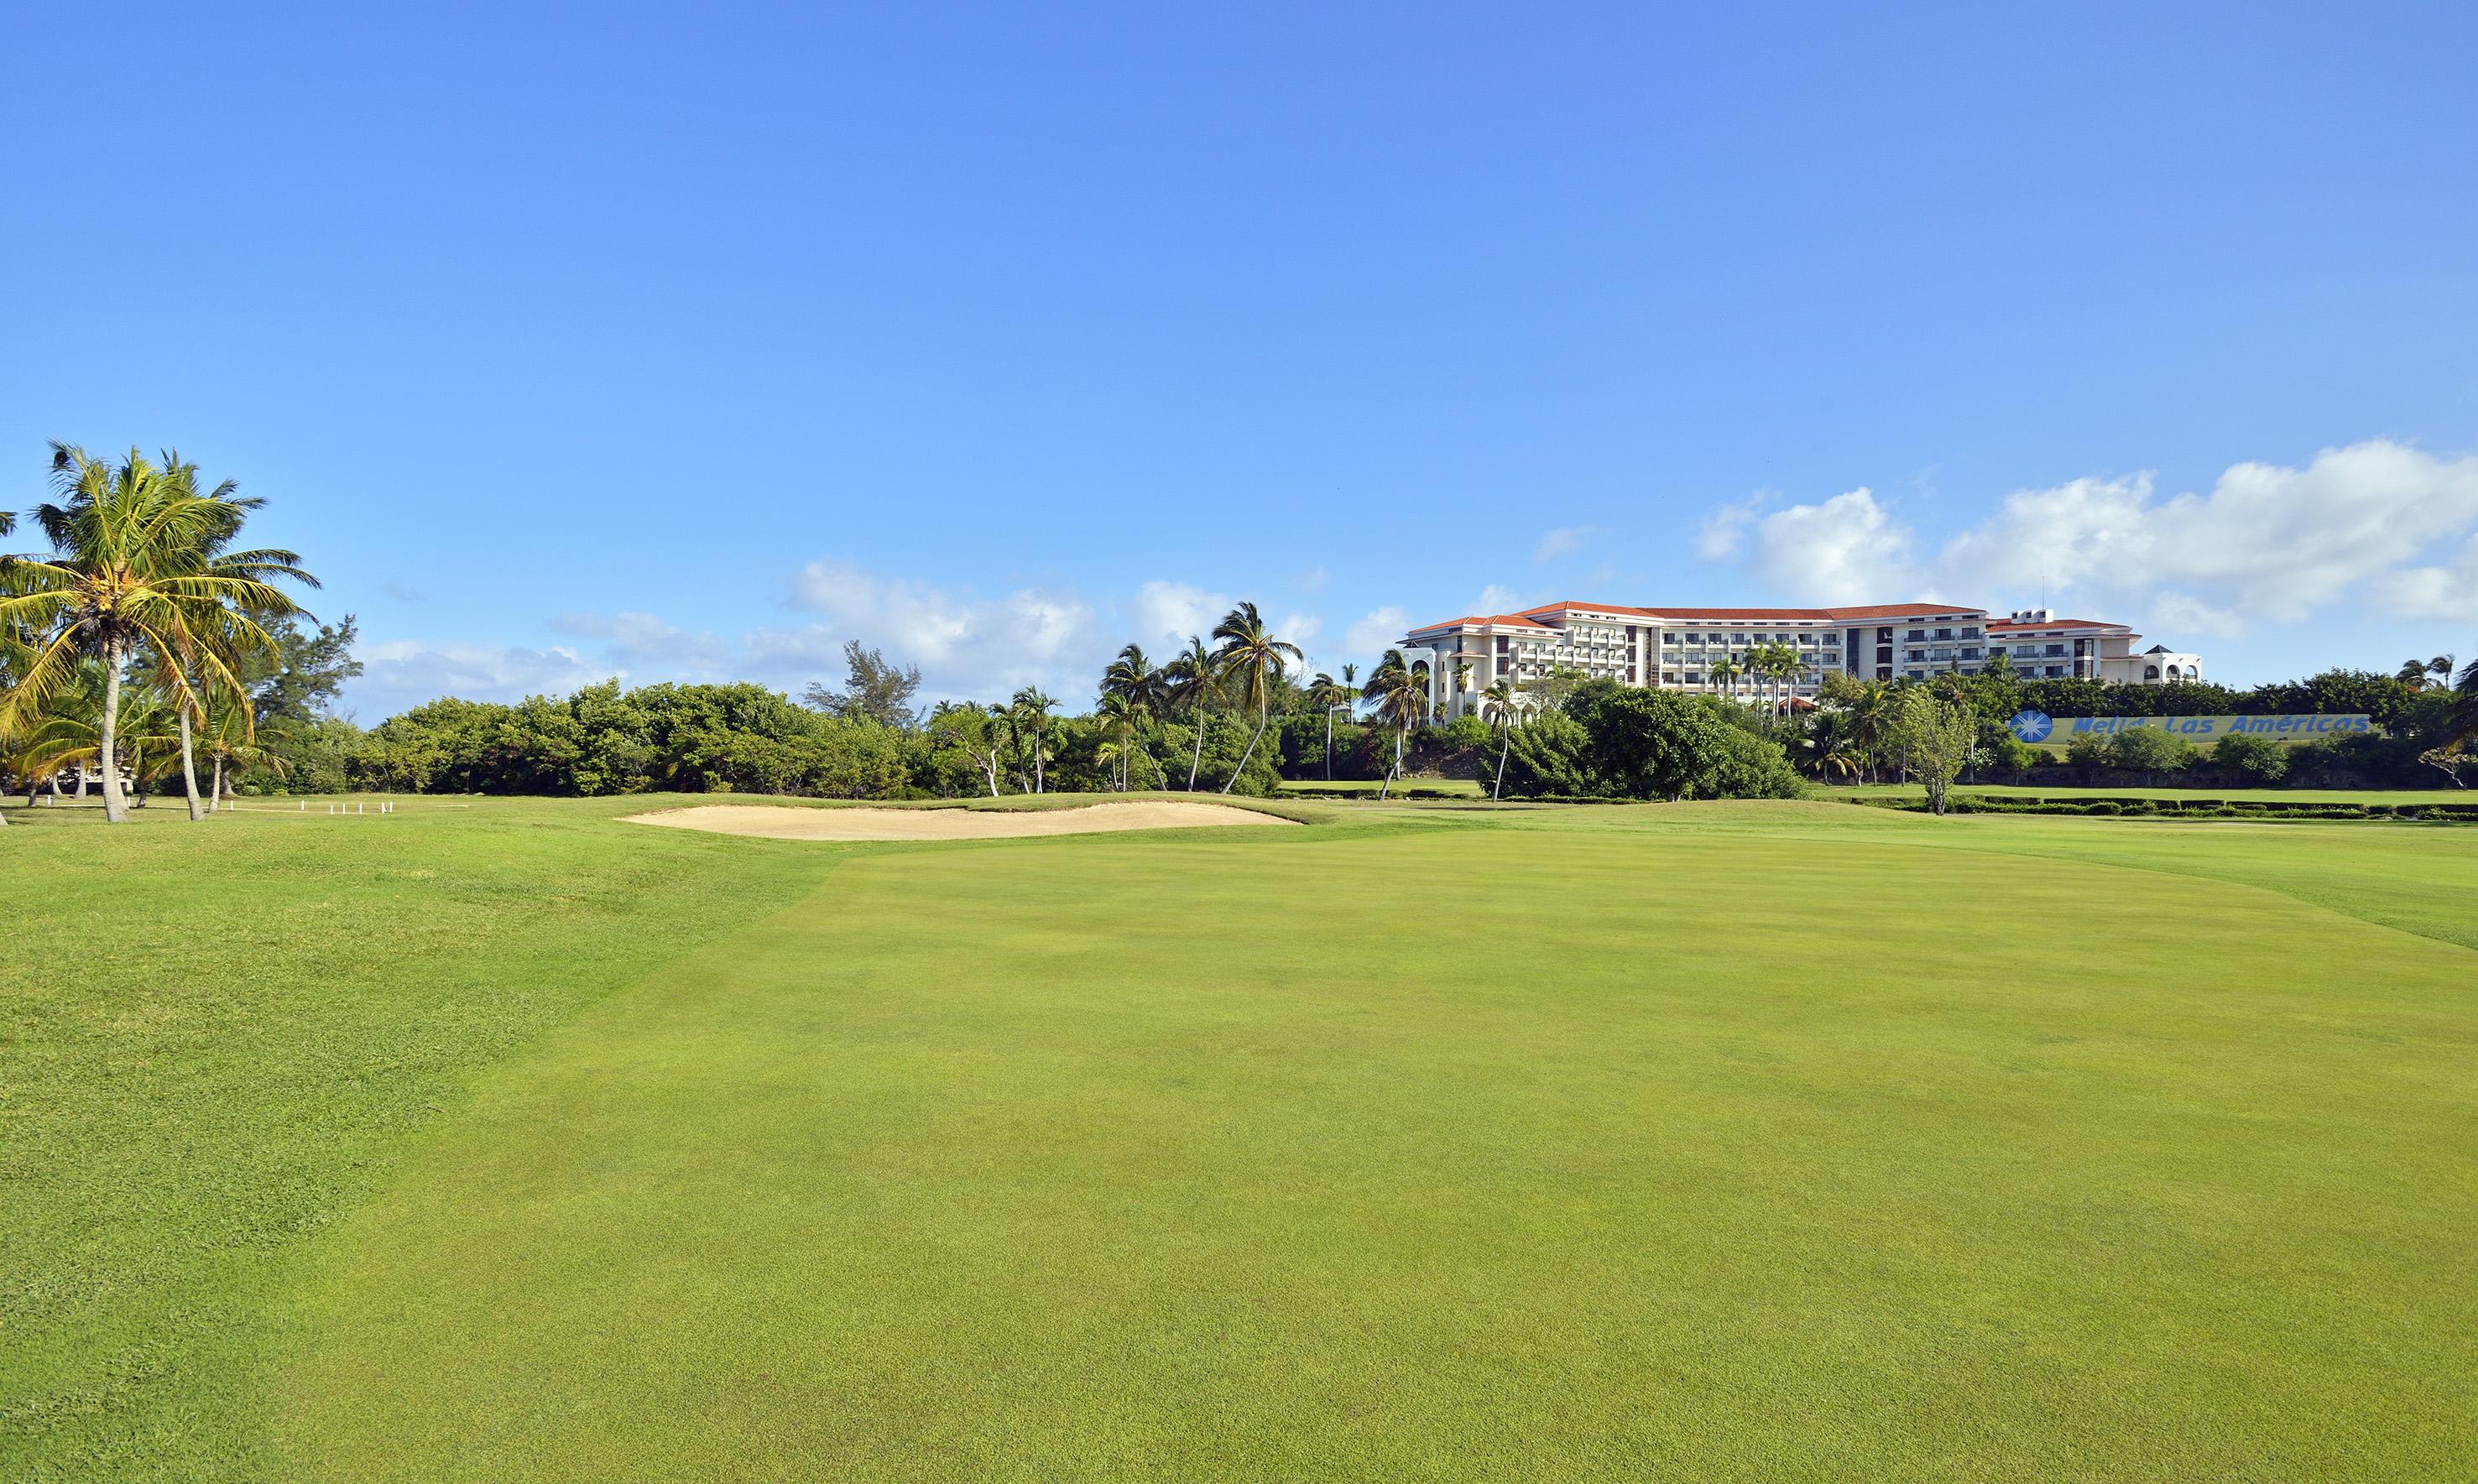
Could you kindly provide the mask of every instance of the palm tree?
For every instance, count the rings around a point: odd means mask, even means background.
[[[1221,685],[1215,658],[1202,638],[1192,636],[1186,650],[1164,668],[1166,698],[1170,704],[1185,703],[1190,708],[1195,730],[1194,746],[1187,791],[1195,792],[1208,710],[1221,698]]]
[[[2478,740],[2478,659],[2473,659],[2461,670],[2454,688],[2454,699],[2447,713],[2445,722],[2447,744],[2466,744]]]
[[[1723,686],[1727,693],[1734,699],[1736,692],[1736,679],[1742,671],[1736,655],[1729,655],[1709,667],[1709,678],[1713,683]]]
[[[1234,770],[1220,792],[1226,794],[1243,773],[1268,723],[1272,690],[1284,674],[1286,661],[1302,659],[1298,646],[1270,637],[1252,601],[1238,603],[1215,628],[1213,637],[1220,642],[1214,658],[1216,670],[1241,707],[1257,709],[1260,718]]]
[[[1325,774],[1328,781],[1331,780],[1331,756],[1333,714],[1343,697],[1341,687],[1328,672],[1318,671],[1306,689],[1305,699],[1323,712],[1325,720]]]
[[[76,664],[73,675],[55,692],[48,713],[24,729],[20,753],[21,766],[47,775],[72,766],[82,770],[101,764],[107,731],[116,746],[115,765],[107,775],[116,789],[119,758],[126,757],[129,774],[139,784],[141,807],[144,782],[167,772],[175,765],[177,735],[164,692],[147,683],[113,685],[101,662],[88,657]],[[106,714],[107,696],[114,710]]]
[[[1128,643],[1105,670],[1102,683],[1103,694],[1121,696],[1132,716],[1137,744],[1166,785],[1166,775],[1143,741],[1147,722],[1164,708],[1167,689],[1164,671],[1153,666],[1139,644]]]
[[[1820,711],[1814,715],[1811,726],[1800,744],[1808,754],[1807,762],[1819,777],[1837,775],[1846,778],[1857,776],[1864,765],[1864,757],[1857,742],[1852,713],[1845,711]]]
[[[228,767],[268,767],[282,776],[287,770],[281,756],[256,742],[254,715],[245,699],[220,688],[212,693],[197,737],[214,768],[208,797],[210,808],[225,798]]]
[[[1031,738],[1031,792],[1038,793],[1045,792],[1046,733],[1049,711],[1057,705],[1056,700],[1043,692],[1035,686],[1028,685],[1016,692],[1011,700],[1012,710],[1020,727],[1028,731]]]
[[[100,661],[104,677],[96,746],[108,821],[125,822],[128,805],[120,788],[117,735],[124,667],[146,655],[184,718],[197,714],[197,673],[239,691],[230,658],[242,650],[272,654],[276,646],[257,618],[299,610],[266,579],[285,576],[315,586],[293,553],[271,550],[231,552],[227,549],[254,503],[229,497],[229,486],[209,496],[196,493],[194,472],[167,457],[168,469],[150,465],[135,450],[117,466],[94,460],[71,445],[54,443],[54,479],[63,498],[34,512],[53,550],[0,560],[0,627],[35,632],[39,638],[0,707],[0,725],[33,716],[68,684],[81,658]]]
[[[1401,774],[1408,730],[1426,719],[1429,709],[1429,675],[1427,663],[1406,664],[1401,649],[1387,649],[1362,692],[1362,697],[1373,705],[1378,716],[1395,728],[1397,742],[1395,762],[1380,788],[1380,800],[1387,796],[1392,782]]]
[[[1126,760],[1138,733],[1138,719],[1136,711],[1124,694],[1112,691],[1101,695],[1096,711],[1096,718],[1110,741],[1104,746],[1114,763],[1113,781],[1119,792],[1128,790]]]
[[[1870,680],[1858,683],[1855,694],[1846,704],[1851,725],[1851,741],[1865,760],[1870,783],[1877,781],[1877,764],[1893,734],[1895,716],[1891,688],[1886,682]]]
[[[1481,706],[1483,717],[1495,721],[1501,729],[1501,753],[1491,795],[1493,802],[1502,796],[1503,774],[1510,745],[1510,732],[1515,717],[1517,703],[1511,682],[1502,676],[1483,692]]]
[[[229,601],[201,600],[193,605],[197,621],[190,627],[194,646],[189,655],[157,653],[155,667],[174,698],[179,724],[181,766],[190,820],[205,817],[197,786],[192,723],[204,720],[212,694],[242,694],[240,670],[244,651],[273,656],[272,639],[263,645],[234,632],[231,621],[237,615],[260,621],[304,615],[299,607],[279,593],[272,605],[243,606]],[[265,507],[264,498],[240,496],[238,483],[227,479],[202,497],[230,509],[230,519],[218,535],[202,543],[197,553],[211,574],[291,577],[316,590],[317,581],[299,568],[297,553],[268,549],[233,553],[228,550],[249,515]],[[200,497],[197,465],[182,462],[176,452],[164,455],[165,475],[187,497]]]

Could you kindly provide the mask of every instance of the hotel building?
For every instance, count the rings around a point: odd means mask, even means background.
[[[2158,646],[2137,653],[2140,636],[2124,624],[2057,617],[2049,609],[2017,611],[1996,618],[1984,610],[1955,605],[1899,604],[1825,608],[1646,608],[1561,601],[1515,614],[1465,616],[1411,630],[1402,642],[1407,659],[1429,661],[1433,714],[1447,719],[1476,710],[1480,694],[1502,677],[1520,687],[1561,667],[1632,686],[1721,694],[1732,686],[1713,670],[1762,645],[1786,645],[1803,661],[1792,693],[1812,700],[1828,673],[1864,678],[1923,680],[1949,669],[1975,675],[1999,654],[2025,679],[2080,678],[2144,686],[2200,679],[2200,657]],[[1736,681],[1742,694],[1771,693],[1765,682]]]

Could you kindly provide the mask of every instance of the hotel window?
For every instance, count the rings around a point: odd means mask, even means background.
[[[1983,637],[1981,629],[1975,625],[1962,628],[1961,637],[1965,640],[1977,640]]]
[[[1935,630],[1934,639],[1941,641],[1948,641],[1954,639],[1954,631],[1949,627],[1941,627]]]
[[[1925,630],[1917,628],[1911,628],[1905,633],[1905,640],[1910,641],[1919,641],[1925,639]]]
[[[1975,661],[1982,658],[1982,650],[1976,646],[1964,646],[1960,652],[1960,657],[1965,660]]]

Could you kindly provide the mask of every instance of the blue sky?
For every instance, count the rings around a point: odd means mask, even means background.
[[[922,662],[938,692],[993,694],[1027,679],[1081,698],[1100,660],[1131,637],[1160,651],[1227,597],[1252,597],[1326,667],[1367,657],[1409,620],[1565,596],[1678,604],[1947,598],[2135,621],[2236,682],[2478,646],[2478,113],[2470,7],[1757,8],[1682,18],[1640,7],[17,7],[0,26],[11,75],[0,94],[0,504],[39,499],[45,440],[169,446],[274,501],[262,525],[327,579],[319,612],[359,614],[370,670],[350,697],[363,721],[441,692],[503,697],[602,676],[832,679],[846,636]]]

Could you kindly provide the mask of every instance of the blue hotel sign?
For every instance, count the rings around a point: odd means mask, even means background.
[[[2331,736],[2373,731],[2368,715],[2322,714],[2094,717],[2050,717],[2036,711],[2024,711],[2010,719],[2010,731],[2024,742],[2063,742],[2079,736],[2111,736],[2123,731],[2144,728],[2161,730],[2189,741],[2209,741],[2238,734],[2264,736],[2283,741],[2309,742]]]

